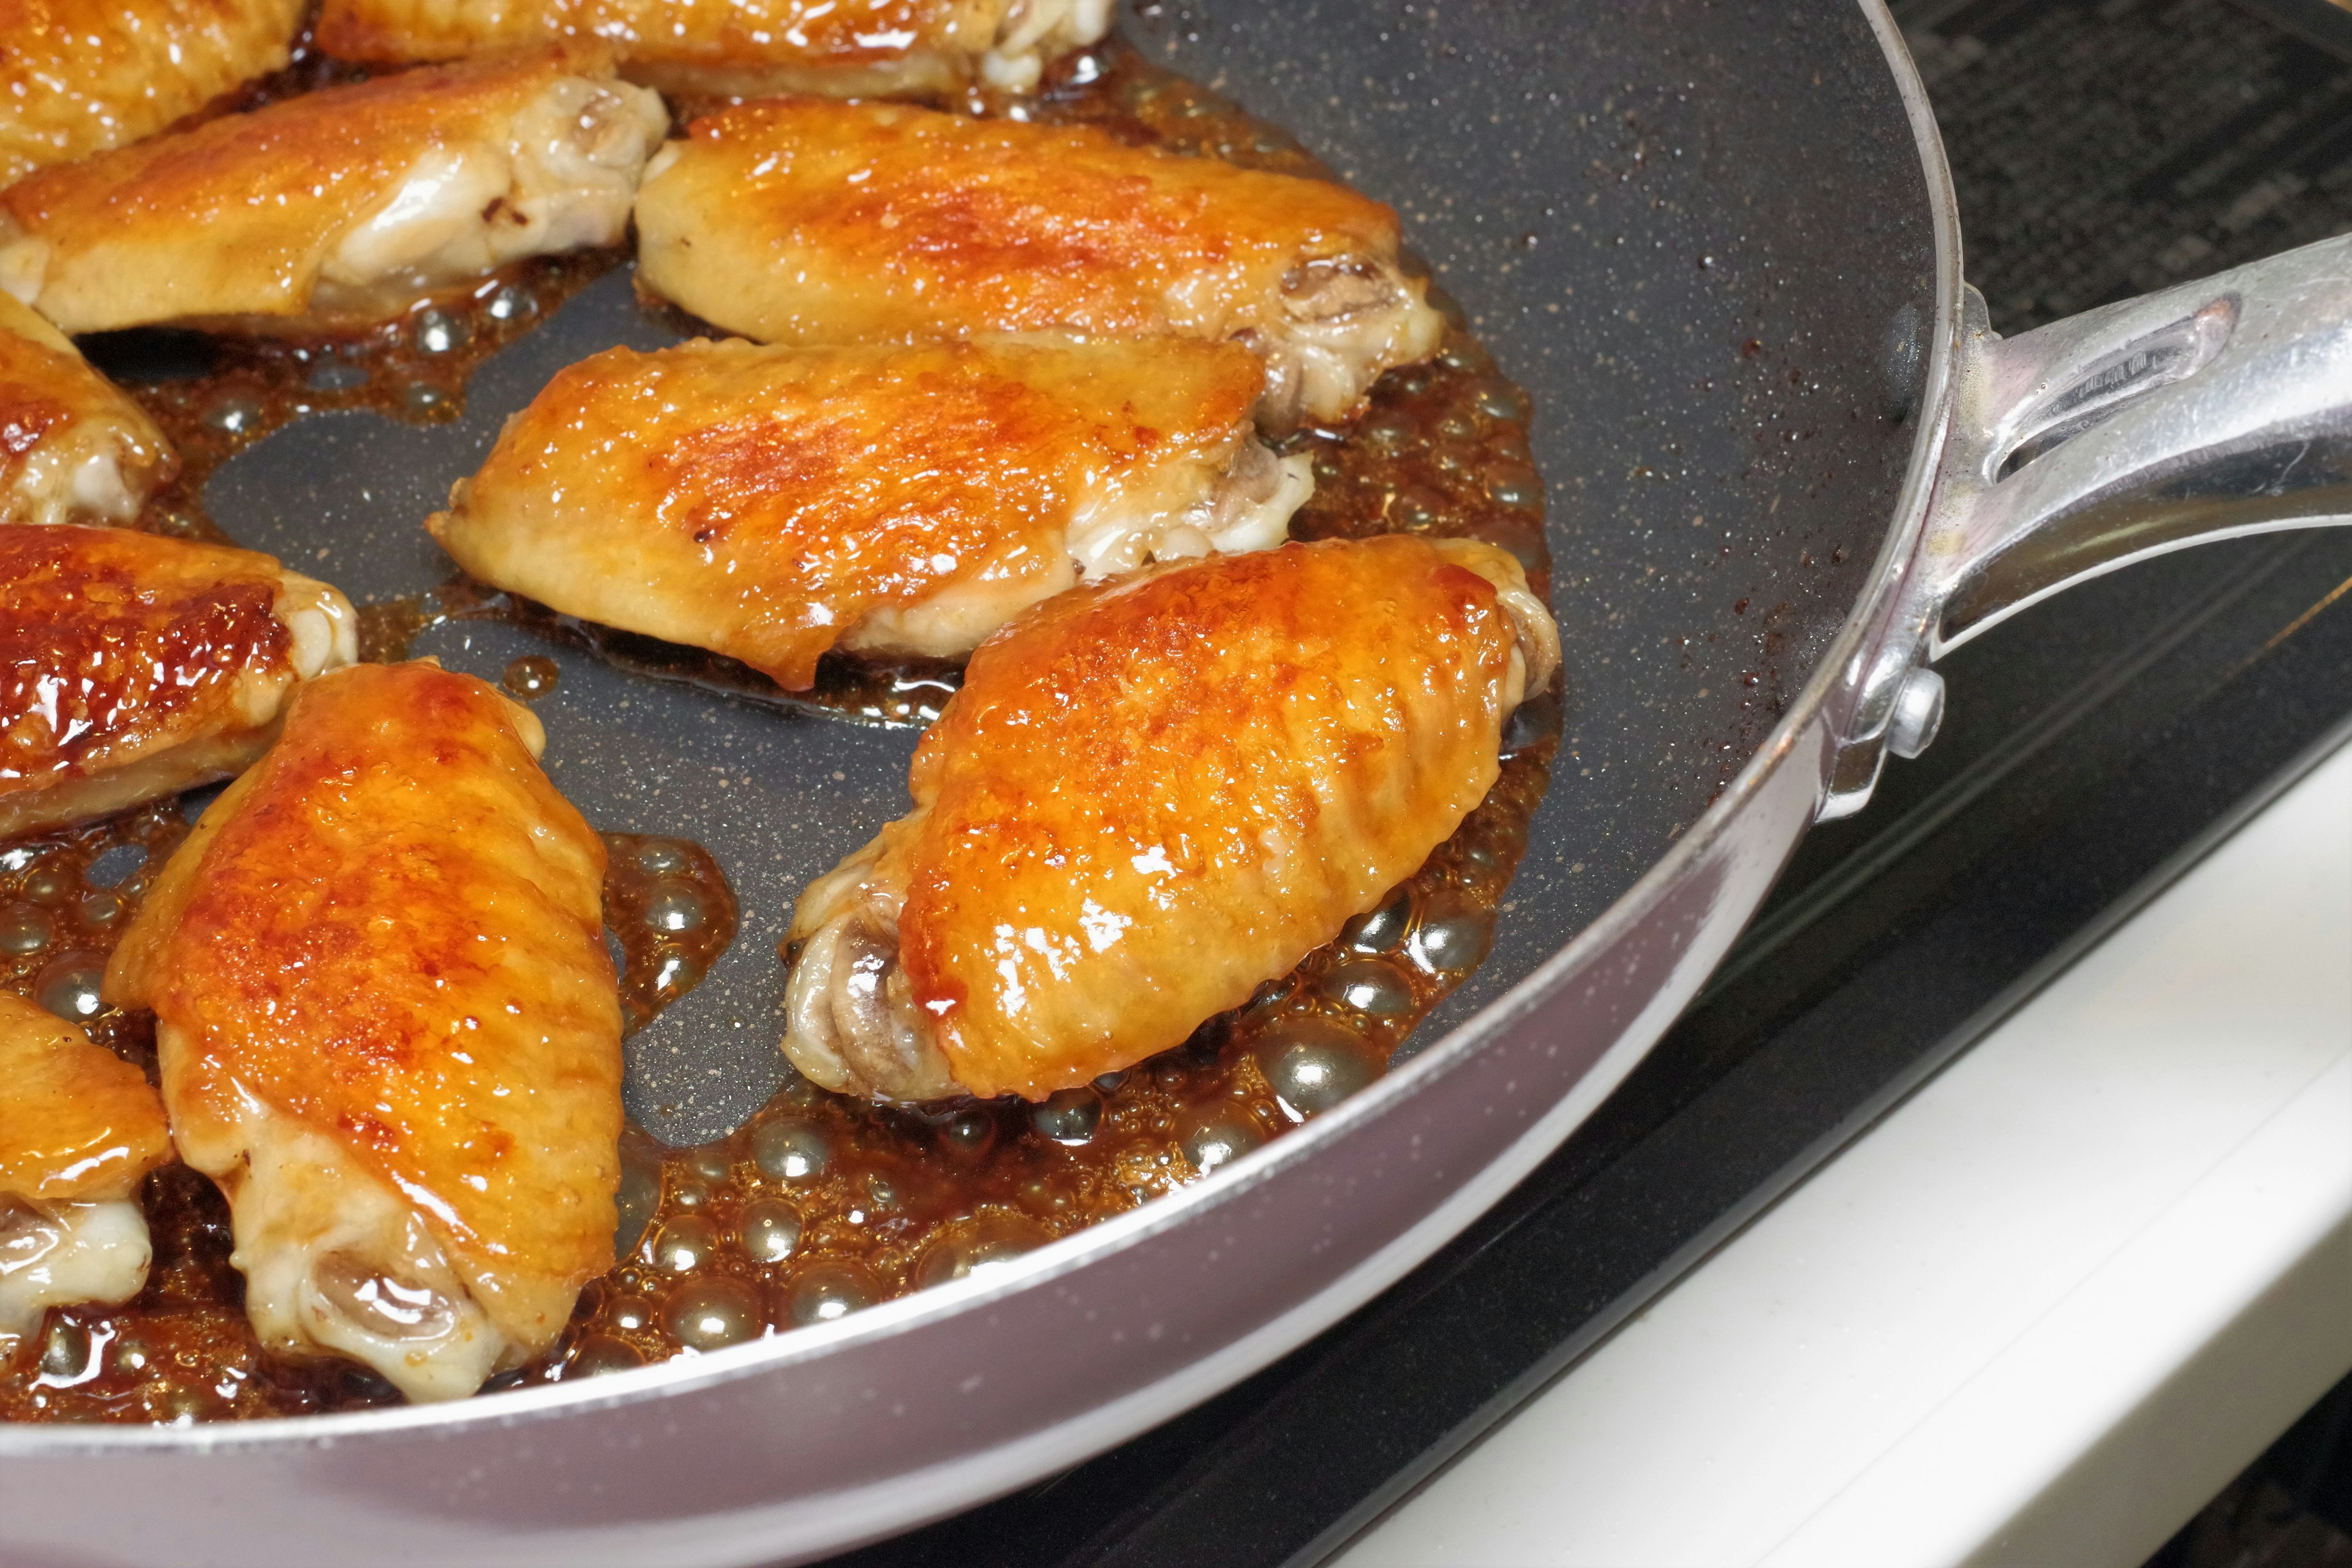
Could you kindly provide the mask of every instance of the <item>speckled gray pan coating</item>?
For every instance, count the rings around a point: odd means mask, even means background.
[[[1530,394],[1534,457],[1545,480],[1569,700],[1564,744],[1488,963],[1424,1023],[1410,1048],[1423,1048],[1518,980],[1623,892],[1732,778],[1771,729],[1862,591],[1894,510],[1916,431],[1906,417],[1921,323],[1933,320],[1935,260],[1928,195],[1899,98],[1863,14],[1851,4],[1793,4],[1297,0],[1282,5],[1171,5],[1125,23],[1129,38],[1292,132],[1350,183],[1399,208],[1407,239],[1464,305],[1502,369]]]
[[[1127,34],[1153,56],[1291,130],[1354,184],[1389,201],[1507,372],[1530,392],[1570,685],[1567,738],[1492,958],[1415,1037],[1420,1047],[1525,974],[1631,884],[1747,760],[1860,590],[1893,504],[1912,439],[1889,342],[1929,310],[1933,264],[1924,189],[1898,102],[1861,15],[1843,5],[1287,3],[1131,12]],[[630,1043],[627,1102],[649,1130],[676,1143],[722,1134],[766,1099],[780,1074],[777,944],[800,887],[903,810],[911,734],[792,715],[632,677],[500,624],[430,630],[415,649],[493,680],[518,653],[551,652],[563,668],[557,692],[541,702],[553,777],[600,828],[693,837],[717,853],[742,899],[741,934],[707,982]],[[236,537],[368,602],[432,588],[450,568],[418,524],[553,373],[603,347],[668,342],[614,273],[477,373],[462,421],[420,429],[360,412],[304,418],[224,465],[206,491],[207,510]]]

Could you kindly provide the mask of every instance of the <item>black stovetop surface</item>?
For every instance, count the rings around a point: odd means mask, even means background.
[[[1726,968],[1632,1078],[1553,1158],[1443,1253],[1349,1320],[1237,1388],[1105,1456],[994,1505],[836,1560],[836,1568],[1259,1568],[1318,1563],[1454,1456],[1990,1027],[2034,987],[2298,773],[2352,721],[2352,530],[2210,545],[2102,579],[2001,628],[1945,661],[1951,702],[1941,737],[1923,760],[1892,764],[1865,814],[1815,832]],[[2352,16],[2316,0],[1917,0],[1895,5],[1927,79],[1956,173],[1972,279],[2007,332],[2352,227]]]

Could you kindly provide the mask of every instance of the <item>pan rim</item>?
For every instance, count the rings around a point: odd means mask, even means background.
[[[1344,1104],[1206,1179],[1004,1263],[994,1272],[890,1300],[833,1322],[700,1355],[691,1354],[574,1384],[559,1384],[434,1405],[185,1426],[94,1426],[0,1423],[0,1458],[228,1452],[269,1455],[484,1428],[519,1427],[733,1383],[932,1321],[1003,1303],[1229,1205],[1473,1054],[1567,987],[1702,867],[1769,782],[1811,742],[1818,778],[1824,779],[1833,752],[1834,699],[1877,650],[1921,540],[1951,415],[1964,288],[1957,203],[1939,132],[1914,61],[1885,0],[1855,0],[1881,49],[1906,115],[1928,200],[1935,260],[1934,303],[1912,448],[1889,524],[1865,584],[1796,699],[1729,785],[1645,872],[1587,926],[1476,1014]],[[1141,1403],[1157,1384],[1143,1384],[1118,1399]],[[1334,1289],[1365,1270],[1361,1263],[1331,1282]],[[1277,1317],[1299,1318],[1312,1296]]]

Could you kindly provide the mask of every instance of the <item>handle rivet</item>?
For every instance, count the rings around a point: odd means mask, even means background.
[[[1886,746],[1895,756],[1906,759],[1916,758],[1923,752],[1937,735],[1945,710],[1945,682],[1934,669],[1920,666],[1908,672],[1896,696],[1886,732]]]

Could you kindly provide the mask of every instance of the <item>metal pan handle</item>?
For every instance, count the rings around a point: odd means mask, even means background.
[[[1933,739],[1942,710],[1942,681],[1929,666],[1949,650],[2053,593],[2138,560],[2196,543],[2291,528],[2352,523],[2352,237],[2347,235],[2002,340],[1990,329],[1980,295],[1967,289],[1951,419],[1927,515],[1885,635],[1852,682],[1850,715],[1819,816],[1846,816],[1866,802],[1886,752],[1914,757]]]

